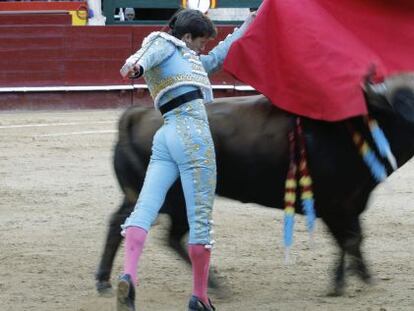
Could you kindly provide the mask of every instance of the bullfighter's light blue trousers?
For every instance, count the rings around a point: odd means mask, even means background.
[[[190,228],[188,243],[195,244],[212,245],[211,230],[212,221],[211,221],[216,182],[216,168],[214,148],[204,104],[201,99],[196,99],[180,106],[164,115],[164,124],[156,133],[153,140],[152,153],[144,183],[134,210],[122,226],[123,230],[131,226],[140,227],[148,231],[155,220],[164,201],[167,193],[172,185],[180,176],[186,203],[188,220]]]

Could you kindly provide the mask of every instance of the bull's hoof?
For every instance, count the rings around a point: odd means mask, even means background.
[[[106,297],[112,297],[114,294],[112,286],[110,282],[108,281],[97,281],[96,284],[96,289],[99,295]]]
[[[373,279],[371,275],[366,271],[357,270],[356,273],[356,274],[360,280],[364,282],[364,283],[368,285],[372,285],[373,283]]]
[[[365,264],[362,260],[356,260],[354,259],[353,263],[348,267],[348,271],[351,275],[355,275],[362,281],[367,285],[371,285],[373,281],[372,282],[372,277],[369,271],[369,270]]]
[[[328,294],[329,297],[339,297],[344,295],[345,289],[345,283],[343,282],[336,282],[332,290]]]
[[[328,292],[328,297],[340,297],[344,295],[344,289],[340,289],[336,288],[332,290],[333,291]]]
[[[216,269],[212,268],[210,270],[208,286],[209,286],[209,293],[217,299],[227,300],[228,299],[232,296],[232,292],[227,283],[225,278],[219,275],[218,271]]]
[[[211,289],[220,290],[222,286],[223,281],[222,281],[217,269],[213,267],[210,267],[209,274],[208,285],[209,289]]]
[[[215,299],[226,300],[230,299],[233,295],[233,293],[230,288],[222,284],[217,288],[209,288],[209,291],[210,295],[214,297]]]

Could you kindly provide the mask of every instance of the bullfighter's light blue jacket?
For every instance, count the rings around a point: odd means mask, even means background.
[[[187,47],[184,42],[169,34],[164,32],[154,32],[145,38],[140,49],[126,60],[126,63],[132,67],[135,63],[139,64],[143,69],[143,74],[154,102],[155,107],[158,108],[170,100],[184,93],[194,90],[198,88],[202,91],[205,103],[213,102],[213,94],[208,75],[221,67],[232,43],[243,35],[251,20],[245,22],[242,26],[230,34],[206,55],[199,55]]]

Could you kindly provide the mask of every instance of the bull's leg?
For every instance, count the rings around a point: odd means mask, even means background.
[[[351,260],[351,270],[359,275],[367,283],[371,278],[361,251],[362,237],[362,231],[359,218],[360,213],[365,207],[368,197],[363,198],[358,200],[354,200],[336,208],[332,208],[327,212],[321,215],[326,224],[333,235],[340,249],[339,259],[335,269],[334,284],[332,295],[339,296],[343,294],[346,284],[346,278],[345,261],[348,256]]]
[[[363,233],[360,219],[359,215],[365,210],[369,197],[368,193],[371,191],[362,191],[352,202],[353,212],[354,210],[355,214],[349,216],[347,225],[346,230],[347,234],[343,243],[343,248],[348,256],[350,264],[347,270],[355,274],[363,281],[368,284],[371,283],[372,278],[367,266],[365,259],[361,250],[362,246],[363,238]],[[351,206],[346,207],[349,209]]]
[[[346,284],[345,283],[345,251],[341,249],[340,252],[337,265],[334,272],[334,288],[330,295],[335,296],[341,296],[343,293]]]
[[[343,213],[334,213],[336,214],[322,215],[323,219],[334,237],[340,249],[340,252],[336,266],[334,270],[334,278],[333,291],[329,294],[333,296],[338,296],[343,295],[346,284],[345,264],[346,256],[350,247],[349,242],[353,240],[354,241],[358,241],[354,238],[361,232],[354,232],[350,231],[351,223],[350,216]],[[361,245],[352,243],[354,248],[357,248]],[[335,210],[338,212],[338,209]]]
[[[353,227],[349,234],[343,241],[339,242],[341,249],[338,263],[335,272],[334,290],[332,295],[337,296],[342,295],[346,284],[346,273],[356,274],[358,276],[366,283],[370,283],[371,276],[366,265],[361,251],[362,239],[362,233],[359,224],[359,219],[357,218],[352,222],[358,223],[358,227]],[[346,262],[346,258],[349,258],[350,265],[345,269]]]
[[[188,224],[186,223],[182,225],[175,222],[177,216],[175,214],[172,218],[172,222],[169,233],[168,242],[169,247],[173,249],[179,256],[181,258],[188,264],[190,264],[190,262],[188,254],[184,246],[183,240],[185,236],[188,232]]]
[[[123,239],[120,233],[121,231],[120,225],[121,226],[132,211],[134,205],[130,203],[125,199],[123,203],[119,209],[113,214],[109,222],[109,226],[103,252],[98,269],[95,275],[96,281],[97,279],[96,286],[97,291],[101,294],[106,294],[110,293],[112,287],[110,282],[110,278],[114,260],[116,254]]]
[[[186,249],[184,246],[184,238],[188,232],[189,228],[186,213],[185,205],[185,201],[183,191],[180,182],[176,182],[170,190],[166,198],[165,205],[165,209],[168,213],[171,219],[171,225],[169,229],[168,246],[174,250],[187,264],[190,264],[190,260]]]
[[[352,239],[347,240],[344,247],[346,251],[350,258],[350,265],[348,269],[351,273],[355,273],[361,280],[370,285],[372,279],[371,275],[365,262],[361,248],[362,243],[363,239],[362,231],[359,218],[356,218],[353,223],[353,227],[352,231],[359,233]]]

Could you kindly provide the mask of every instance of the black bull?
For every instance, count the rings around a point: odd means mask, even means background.
[[[251,202],[273,208],[283,208],[284,185],[288,167],[288,133],[294,125],[295,116],[277,109],[264,96],[222,98],[207,107],[217,158],[217,195],[245,202]],[[341,294],[345,284],[345,261],[349,256],[351,268],[367,283],[371,280],[361,249],[362,233],[359,215],[365,210],[370,194],[377,185],[352,141],[347,122],[351,122],[352,126],[364,131],[362,118],[355,118],[347,121],[331,123],[301,118],[308,156],[309,169],[314,183],[315,209],[334,237],[341,251],[334,278],[334,293]],[[120,226],[133,208],[142,185],[149,160],[153,134],[162,125],[162,117],[153,109],[134,107],[124,113],[119,124],[119,140],[115,147],[114,164],[117,178],[125,196],[122,205],[112,216],[102,258],[96,275],[98,291],[103,291],[111,287],[109,280],[114,258],[121,241]],[[409,160],[414,153],[414,78],[407,75],[388,79],[385,84],[388,89],[380,95],[372,91],[371,86],[367,86],[367,101],[370,113],[379,123],[388,138],[399,167]],[[167,195],[162,211],[169,214],[171,221],[169,236],[169,245],[188,261],[187,254],[181,242],[188,229],[184,199],[180,183],[177,181]],[[301,208],[296,206],[298,213]]]

